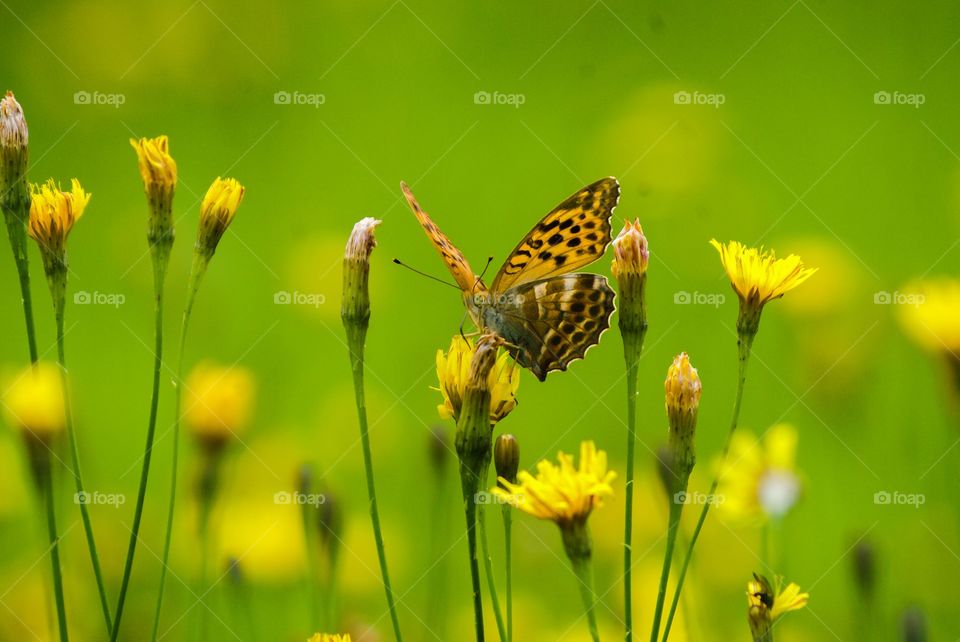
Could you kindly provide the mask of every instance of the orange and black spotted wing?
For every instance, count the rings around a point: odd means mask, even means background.
[[[492,283],[491,290],[495,293],[501,293],[520,284],[571,272],[600,258],[611,240],[611,229],[610,218],[619,200],[620,188],[616,178],[608,177],[597,181],[585,187],[565,200],[539,222],[511,253]]]
[[[604,276],[584,273],[557,276],[523,284],[510,289],[495,299],[491,328],[505,340],[512,355],[520,365],[529,369],[542,382],[552,370],[565,370],[572,361],[583,358],[587,350],[598,343],[601,335],[610,325],[610,318],[615,309],[615,294]]]
[[[427,236],[433,243],[450,272],[463,292],[471,293],[475,285],[476,278],[466,259],[460,250],[456,248],[446,235],[440,230],[418,203],[406,183],[401,182],[401,188],[406,199],[413,212],[422,226]]]

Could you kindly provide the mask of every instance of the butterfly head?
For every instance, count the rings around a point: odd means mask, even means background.
[[[473,288],[469,291],[464,291],[463,294],[464,303],[467,310],[478,329],[482,329],[485,325],[483,322],[484,314],[484,310],[492,304],[492,296],[490,292],[482,281],[480,276],[477,276]]]

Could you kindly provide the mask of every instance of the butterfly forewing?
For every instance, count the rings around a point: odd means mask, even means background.
[[[496,297],[493,303],[493,313],[488,318],[489,326],[508,342],[510,352],[520,365],[529,368],[542,382],[551,370],[565,370],[570,362],[582,358],[588,349],[599,342],[600,336],[610,326],[610,318],[615,308],[615,295],[604,276],[580,273],[557,276],[519,285]]]
[[[476,278],[466,259],[460,250],[456,248],[446,235],[442,232],[419,205],[411,191],[405,183],[401,183],[401,188],[408,203],[426,233],[438,251],[461,290],[467,293],[472,292],[476,282]]]
[[[492,283],[492,291],[502,293],[521,284],[568,273],[591,263],[600,257],[611,240],[610,218],[619,198],[620,190],[617,180],[609,176],[585,187],[561,203],[535,226],[512,252]]]

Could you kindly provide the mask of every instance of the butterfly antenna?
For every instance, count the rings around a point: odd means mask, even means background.
[[[483,270],[476,280],[473,288],[474,294],[477,288],[481,283],[483,278],[493,259],[493,257],[489,256],[485,266]]]
[[[404,263],[395,257],[393,263],[408,269],[419,275],[456,289],[460,290],[459,286],[432,275],[426,273],[416,269]]]

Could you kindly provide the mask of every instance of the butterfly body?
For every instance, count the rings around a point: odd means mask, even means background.
[[[513,357],[542,381],[552,370],[565,370],[570,362],[583,357],[588,349],[599,342],[600,336],[609,326],[616,296],[604,276],[571,272],[597,260],[610,242],[610,217],[619,197],[619,186],[615,178],[606,178],[587,186],[564,201],[539,222],[513,251],[488,288],[472,271],[464,256],[437,227],[420,207],[406,185],[402,186],[409,204],[462,290],[465,307],[479,330],[491,330],[504,339]]]

